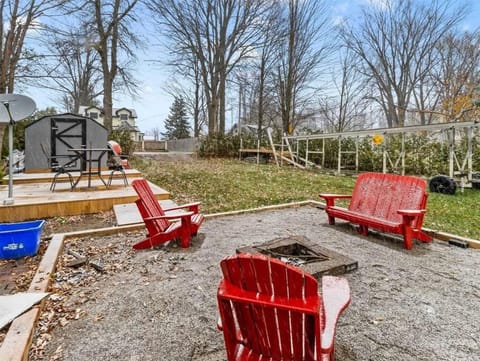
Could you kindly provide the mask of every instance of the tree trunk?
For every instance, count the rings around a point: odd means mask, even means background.
[[[212,99],[207,99],[208,115],[208,134],[213,134],[217,133],[217,99],[216,95],[211,98]]]
[[[225,94],[226,82],[226,76],[225,74],[221,74],[220,84],[219,89],[219,96],[218,94],[219,102],[219,109],[218,130],[219,134],[224,134],[225,132],[225,125],[226,109],[225,102],[226,98]]]
[[[104,121],[104,125],[107,129],[109,134],[111,133],[113,128],[112,119],[112,110],[113,106],[112,93],[112,83],[108,77],[106,76],[104,80],[104,90],[103,101]]]
[[[266,58],[262,57],[260,67],[260,79],[259,88],[258,111],[258,120],[257,137],[260,143],[261,143],[262,137],[262,133],[264,113],[264,98],[265,76],[265,72],[266,64],[265,59]]]

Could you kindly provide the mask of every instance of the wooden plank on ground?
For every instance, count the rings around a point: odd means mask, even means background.
[[[117,225],[121,226],[126,225],[132,224],[143,223],[143,220],[141,216],[135,203],[128,203],[126,204],[119,204],[113,206],[114,213],[116,217]],[[166,209],[178,206],[177,204],[171,200],[160,200],[159,202],[162,208]],[[182,213],[184,211],[178,210],[179,211],[166,212],[167,215],[170,215],[178,213]]]
[[[4,340],[0,347],[1,361],[24,361],[28,359],[28,354],[35,326],[44,302],[42,302],[39,307],[34,307],[29,311],[18,317],[12,322]],[[64,235],[54,235],[51,240],[49,245],[40,263],[36,273],[29,288],[28,292],[46,292],[56,267],[57,260],[63,249],[63,245]]]
[[[31,343],[36,322],[40,313],[40,307],[34,307],[16,319],[12,323],[6,336],[0,348],[1,361],[24,361],[28,360],[29,346]]]

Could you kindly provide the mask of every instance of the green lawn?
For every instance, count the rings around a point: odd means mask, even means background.
[[[201,210],[205,213],[214,213],[234,210],[238,210],[305,200],[321,200],[317,193],[351,193],[355,181],[353,177],[342,176],[336,177],[293,168],[289,166],[278,167],[274,165],[259,165],[235,160],[217,159],[173,162],[169,163],[162,162],[160,167],[158,162],[134,159],[133,164],[148,179],[171,193],[171,198],[178,203],[183,203],[197,200],[202,202]],[[480,217],[480,190],[465,189],[463,193],[458,189],[456,195],[430,194],[424,226],[436,230],[480,240],[480,228],[478,224]]]

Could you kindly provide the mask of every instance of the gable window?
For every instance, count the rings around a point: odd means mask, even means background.
[[[98,113],[96,112],[90,112],[89,114],[90,118],[94,119],[98,119]]]
[[[128,119],[128,114],[120,114],[120,120],[125,121],[129,120]]]

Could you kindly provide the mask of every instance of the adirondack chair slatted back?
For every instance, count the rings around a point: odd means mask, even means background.
[[[223,282],[238,290],[233,297],[223,294],[219,299],[219,307],[222,320],[228,360],[234,360],[234,354],[238,355],[236,347],[244,348],[244,352],[259,356],[249,356],[248,360],[266,359],[277,360],[316,360],[320,352],[320,343],[321,317],[319,312],[321,301],[318,295],[318,284],[315,278],[277,260],[263,256],[242,254],[234,257],[230,257],[220,262],[224,278]],[[246,294],[255,295],[248,299],[241,296]],[[255,303],[255,299],[264,299],[267,301]]]
[[[393,174],[371,173],[363,173],[358,176],[353,192],[351,201],[348,209],[368,215],[381,218],[395,222],[402,222],[402,217],[397,211],[403,209],[417,210],[426,208],[428,194],[426,191],[426,182],[419,178],[411,176],[402,176]],[[413,228],[420,228],[423,222],[423,216],[419,216],[415,221]]]
[[[145,179],[136,179],[132,181],[132,186],[140,198],[135,201],[142,217],[144,219],[149,217],[164,216],[165,214],[153,192]],[[171,222],[166,219],[158,219],[151,222],[146,222],[147,231],[149,235],[154,235],[165,231],[170,226]]]

